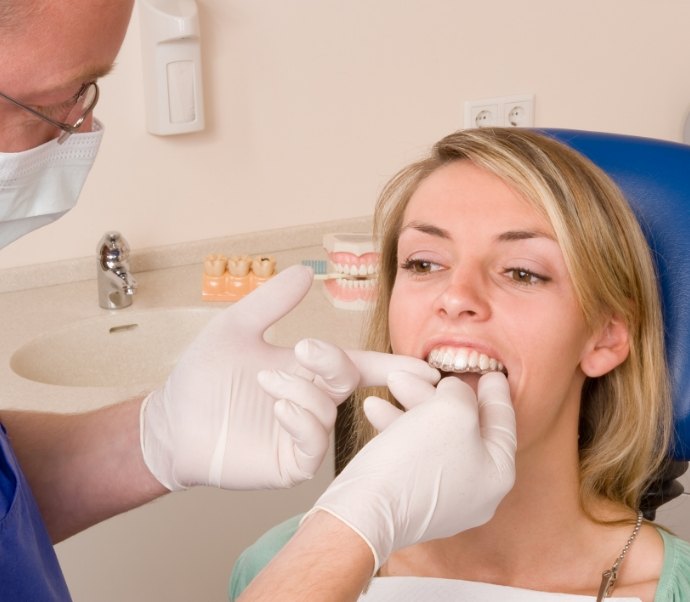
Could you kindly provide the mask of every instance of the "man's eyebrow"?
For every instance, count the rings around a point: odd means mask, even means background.
[[[85,72],[81,79],[85,82],[92,81],[104,77],[113,71],[115,64],[111,63],[106,65],[91,68]]]
[[[68,81],[62,84],[51,87],[35,93],[31,94],[31,98],[38,98],[49,95],[59,93],[73,87],[75,92],[80,85],[97,80],[109,74],[114,69],[114,64],[108,64],[106,65],[93,65],[81,70]]]
[[[401,230],[401,234],[407,230],[414,230],[422,233],[441,238],[450,240],[452,238],[449,231],[434,225],[422,222],[413,221],[405,225]]]

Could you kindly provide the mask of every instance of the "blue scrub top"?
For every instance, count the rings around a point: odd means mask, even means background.
[[[4,602],[18,602],[69,601],[71,598],[50,539],[36,503],[12,449],[4,426],[0,423],[0,599]]]

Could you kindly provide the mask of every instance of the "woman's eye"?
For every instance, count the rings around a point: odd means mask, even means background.
[[[549,281],[550,278],[543,276],[529,270],[521,268],[508,268],[505,272],[515,283],[526,285],[533,285]]]
[[[401,265],[401,269],[417,274],[423,274],[433,272],[441,269],[441,265],[424,259],[406,259]]]

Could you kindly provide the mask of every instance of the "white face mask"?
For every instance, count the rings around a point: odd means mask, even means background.
[[[94,119],[93,132],[72,134],[62,145],[55,139],[29,150],[12,153],[0,153],[0,248],[4,247],[20,237],[57,219],[74,207],[87,176],[94,162],[103,134],[103,125]]]

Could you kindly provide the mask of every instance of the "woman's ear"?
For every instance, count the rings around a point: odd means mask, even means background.
[[[588,377],[599,377],[609,372],[622,363],[627,357],[630,349],[628,328],[624,321],[617,317],[611,317],[602,328],[593,334],[583,354],[580,364],[582,370]]]

